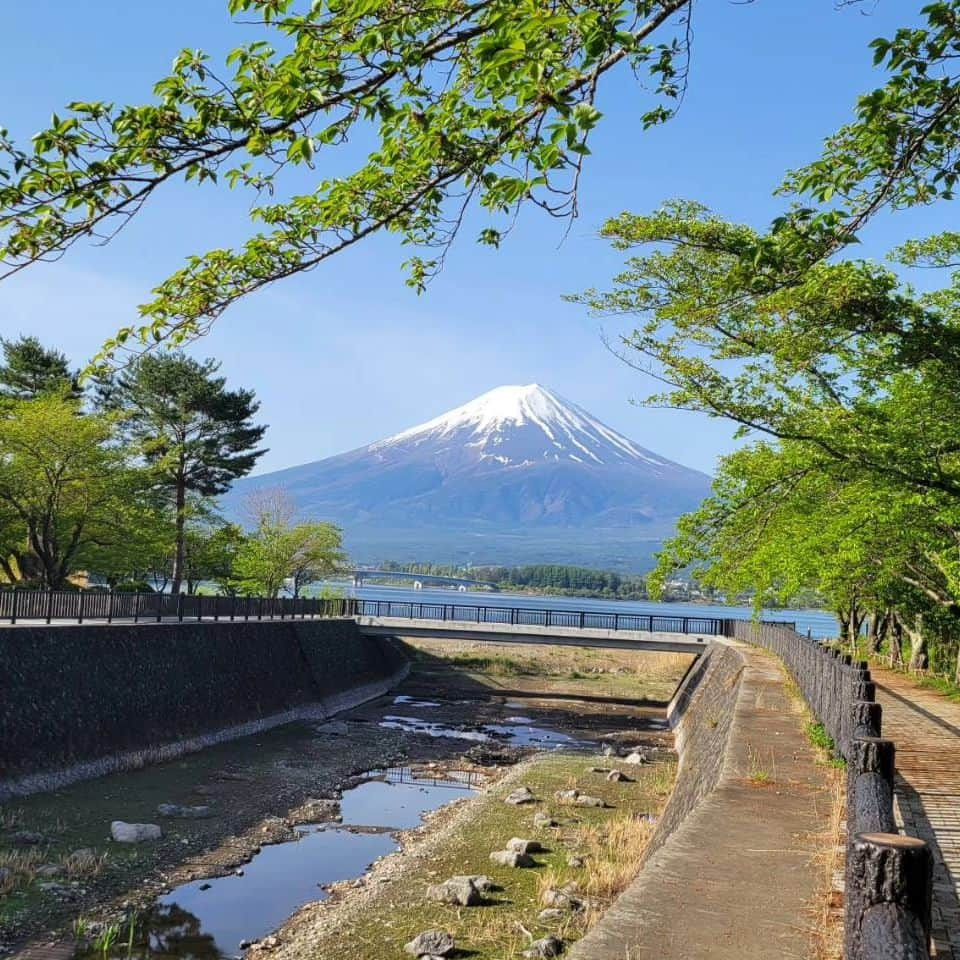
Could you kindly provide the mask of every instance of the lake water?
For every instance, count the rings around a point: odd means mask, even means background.
[[[568,611],[592,611],[628,614],[649,614],[665,616],[682,616],[714,618],[754,619],[753,608],[703,603],[659,603],[647,601],[626,601],[560,596],[543,596],[511,593],[503,591],[459,591],[447,589],[428,588],[420,590],[397,586],[364,585],[356,589],[342,584],[330,584],[347,590],[349,596],[371,600],[384,600],[466,605],[515,607],[528,609]],[[831,613],[821,610],[763,610],[762,619],[795,623],[798,631],[805,634],[809,631],[814,638],[835,637],[838,631],[837,621]]]

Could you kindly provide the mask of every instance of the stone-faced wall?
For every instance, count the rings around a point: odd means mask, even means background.
[[[363,685],[381,684],[397,674],[405,660],[389,642],[361,636],[353,620],[318,620],[312,621],[222,622],[0,628],[0,797],[16,778],[118,755],[144,756],[143,762],[172,755],[158,746],[180,743],[190,749],[274,724],[268,718],[294,718],[312,706],[318,717],[349,704],[348,692]],[[218,730],[227,735],[209,737]],[[132,760],[119,766],[138,765]]]
[[[690,813],[716,786],[719,781],[726,755],[730,729],[736,707],[738,687],[744,667],[743,657],[734,647],[712,643],[707,651],[696,661],[675,695],[668,709],[668,716],[674,731],[679,760],[677,779],[670,799],[644,854],[644,861],[656,852]]]

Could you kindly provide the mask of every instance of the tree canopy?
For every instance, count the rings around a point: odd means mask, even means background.
[[[233,566],[235,583],[243,592],[274,597],[286,588],[297,598],[305,586],[337,572],[344,566],[346,556],[342,549],[342,531],[331,523],[298,519],[295,504],[282,490],[266,490],[251,498],[247,506],[253,528],[238,550]]]
[[[80,239],[108,240],[174,180],[221,185],[251,193],[253,233],[242,245],[192,255],[141,308],[142,324],[123,329],[108,347],[167,337],[180,341],[201,332],[233,302],[271,282],[303,272],[380,230],[394,233],[417,250],[406,262],[410,282],[420,288],[437,271],[471,204],[491,214],[479,242],[498,245],[518,207],[529,201],[560,218],[575,214],[578,181],[590,133],[601,118],[595,102],[600,84],[615,68],[633,69],[646,79],[644,126],[667,120],[684,86],[691,0],[471,0],[432,0],[428,3],[378,3],[367,0],[229,0],[231,14],[260,28],[260,38],[232,49],[222,66],[201,50],[182,51],[147,103],[125,105],[76,99],[24,148],[0,131],[0,268],[6,277],[38,261],[58,258]],[[323,176],[318,171],[329,155],[371,130],[374,148],[340,176]],[[299,193],[289,187],[291,170],[318,169],[315,188]]]
[[[65,355],[55,349],[45,348],[35,336],[22,336],[16,340],[0,338],[3,360],[0,364],[0,399],[28,400],[51,394],[64,393],[76,398],[80,396],[79,371],[72,371]]]
[[[76,401],[54,396],[14,402],[15,410],[0,419],[0,517],[6,518],[7,547],[16,554],[21,575],[35,572],[41,586],[56,589],[63,588],[70,573],[82,568],[96,555],[129,542],[127,527],[136,525],[140,518],[136,516],[137,492],[142,489],[143,478],[128,466],[123,450],[113,444],[113,423],[105,416],[81,416]]]
[[[781,192],[793,201],[766,231],[724,220],[694,201],[671,201],[646,216],[626,213],[608,222],[602,232],[629,258],[607,291],[592,290],[572,298],[603,315],[630,318],[635,328],[618,342],[623,359],[664,385],[648,402],[730,419],[752,443],[722,461],[712,497],[684,522],[665,552],[653,588],[677,567],[691,566],[704,583],[726,590],[752,590],[758,602],[791,599],[812,588],[836,607],[851,642],[869,617],[872,645],[887,641],[897,656],[903,635],[910,641],[912,665],[944,667],[951,656],[960,670],[960,475],[958,416],[960,337],[960,235],[950,230],[928,237],[905,237],[882,263],[853,255],[867,223],[879,212],[953,200],[960,157],[960,80],[953,67],[960,44],[960,4],[945,1],[923,7],[924,24],[874,42],[876,61],[887,69],[888,83],[859,99],[854,120],[828,140],[821,159],[787,175]],[[947,274],[940,288],[917,290],[907,278],[921,267]]]
[[[226,379],[218,374],[220,364],[211,359],[201,362],[178,352],[142,356],[136,363],[100,384],[100,403],[124,416],[125,432],[138,449],[153,474],[159,491],[174,511],[174,550],[171,590],[178,593],[187,571],[187,522],[192,512],[202,509],[202,500],[224,493],[232,481],[249,473],[266,449],[258,447],[267,427],[252,422],[260,406],[251,390],[227,390]]]

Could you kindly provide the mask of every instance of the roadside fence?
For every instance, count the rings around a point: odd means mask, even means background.
[[[897,833],[894,812],[895,743],[882,737],[882,712],[867,664],[800,635],[790,627],[731,620],[726,623],[725,635],[769,649],[783,661],[816,718],[834,741],[836,752],[847,763],[847,847],[846,851],[844,955],[847,960],[872,960],[929,958],[932,898],[932,853],[925,841]]]

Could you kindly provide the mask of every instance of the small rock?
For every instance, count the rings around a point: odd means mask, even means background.
[[[533,818],[533,825],[538,828],[551,828],[559,826],[558,821],[548,815],[538,811]]]
[[[42,833],[26,830],[15,832],[12,839],[15,844],[25,846],[37,845],[43,843],[45,838]]]
[[[568,885],[561,889],[549,888],[541,895],[541,902],[547,907],[568,910],[575,912],[581,912],[586,908],[587,902],[581,897],[576,895],[576,885]]]
[[[554,794],[557,801],[568,805],[603,808],[607,806],[605,802],[602,798],[592,796],[580,793],[576,788],[570,790],[558,791]]]
[[[245,873],[246,872],[242,869],[237,869],[234,874],[238,877],[243,877]]]
[[[58,865],[54,864],[44,864],[37,868],[36,874],[39,878],[48,879],[60,875],[62,871]],[[3,876],[0,874],[0,884],[3,880]]]
[[[261,946],[266,949],[275,949],[280,946],[281,941],[279,937],[273,935],[267,937],[260,942]]]
[[[201,805],[191,806],[168,803],[160,803],[157,808],[157,812],[159,816],[169,818],[194,819],[203,819],[212,816],[210,805]]]
[[[609,771],[606,776],[606,780],[613,782],[634,782],[621,771],[617,769],[614,769]]]
[[[574,855],[570,855],[567,861],[568,865],[573,868],[581,868],[585,865],[585,861],[582,857]]]
[[[326,735],[341,736],[349,733],[352,730],[350,724],[344,721],[334,720],[325,723],[317,727],[316,731],[321,734]]]
[[[588,772],[598,774],[606,774],[610,772],[610,768],[606,767],[593,766],[588,769]]]
[[[566,917],[565,911],[558,908],[552,907],[542,910],[538,915],[538,920],[543,923],[550,923],[563,921]]]
[[[489,876],[483,875],[471,875],[466,878],[482,893],[488,893],[495,889],[495,883]],[[453,879],[460,879],[459,876]]]
[[[111,822],[111,836],[116,842],[127,843],[137,843],[146,841],[159,840],[162,836],[162,830],[160,826],[153,824],[146,824],[128,823],[120,820]]]
[[[523,854],[529,854],[543,852],[543,847],[538,840],[528,840],[515,837],[509,840],[506,845],[507,850],[514,851]]]
[[[649,758],[645,752],[637,750],[632,752],[624,758],[624,762],[627,763],[637,765],[645,764],[649,762]]]
[[[252,941],[243,939],[239,943],[239,949],[243,950],[247,949],[252,945]]]
[[[208,882],[204,882],[197,888],[201,891],[204,891],[210,889],[212,885]]]
[[[520,805],[535,802],[536,798],[526,785],[512,792],[504,798],[504,802],[514,805]]]
[[[520,868],[532,867],[536,864],[532,857],[526,854],[510,850],[493,851],[490,855],[490,860],[500,865],[504,866]]]
[[[548,937],[535,941],[531,945],[531,947],[523,952],[523,957],[534,958],[550,958],[559,956],[563,950],[563,942],[557,938],[549,935]]]
[[[411,941],[405,945],[404,950],[416,957],[446,957],[453,953],[456,948],[454,938],[449,932],[435,929],[425,931],[421,933]]]
[[[610,757],[615,757],[619,755],[617,747],[609,743],[604,742],[601,746],[601,751],[602,755]]]
[[[442,883],[428,886],[426,892],[427,898],[438,902],[466,906],[476,906],[482,903],[481,891],[474,884],[472,878],[464,876],[450,878]]]

